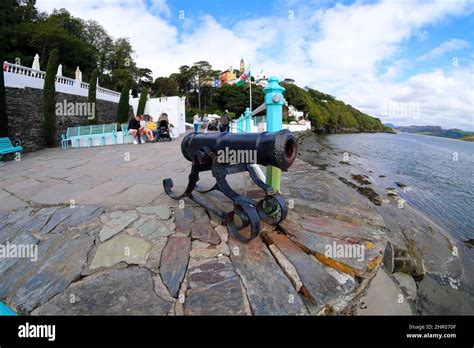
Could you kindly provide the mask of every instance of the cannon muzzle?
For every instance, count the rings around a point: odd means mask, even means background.
[[[297,143],[293,134],[288,130],[281,130],[277,132],[247,133],[192,133],[185,136],[181,145],[181,150],[184,156],[188,160],[192,162],[196,155],[200,162],[210,153],[215,154],[219,163],[257,163],[261,165],[277,167],[284,171],[290,167],[296,158],[297,148]]]

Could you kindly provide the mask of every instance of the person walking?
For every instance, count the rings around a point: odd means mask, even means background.
[[[193,117],[194,133],[198,133],[199,131],[200,122],[200,118],[198,113],[196,113]]]
[[[230,118],[228,110],[226,109],[224,112],[223,116],[220,118],[221,128],[221,132],[229,132],[230,130],[229,123],[230,125],[231,118]]]

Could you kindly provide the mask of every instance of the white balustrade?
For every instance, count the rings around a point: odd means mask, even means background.
[[[45,76],[45,72],[22,66],[6,62],[4,62],[3,69],[4,70],[5,86],[8,87],[23,88],[28,87],[32,88],[43,89]],[[56,81],[55,86],[57,92],[83,96],[87,97],[88,95],[89,84],[84,82],[79,82],[74,79],[62,76],[56,76]],[[121,93],[98,86],[96,92],[96,98],[98,99],[110,101],[118,103]]]

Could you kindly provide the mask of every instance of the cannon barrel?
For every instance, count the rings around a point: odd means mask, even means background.
[[[228,154],[231,150],[237,152],[245,150],[242,154],[251,152],[256,155],[256,159],[252,157],[254,162],[266,166],[268,165],[280,168],[285,171],[290,167],[296,157],[297,149],[297,143],[295,137],[290,131],[285,129],[277,132],[245,133],[191,133],[185,136],[181,144],[181,149],[185,158],[191,162],[196,155],[203,155],[203,150],[217,154]]]

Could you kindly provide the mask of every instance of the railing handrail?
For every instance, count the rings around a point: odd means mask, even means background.
[[[263,103],[251,112],[250,117],[254,117],[255,116],[261,112],[265,110],[266,110],[266,105],[267,104]]]
[[[3,67],[4,71],[14,74],[23,75],[27,75],[34,78],[44,79],[46,72],[44,71],[38,70],[24,66],[11,63],[4,61],[4,67],[6,64],[7,68]],[[64,76],[60,76],[56,75],[56,82],[69,85],[75,85],[77,80]],[[106,94],[119,97],[121,93],[116,91],[111,90],[103,87],[97,86],[97,91]],[[89,89],[89,83],[81,81],[77,86],[82,89]]]

